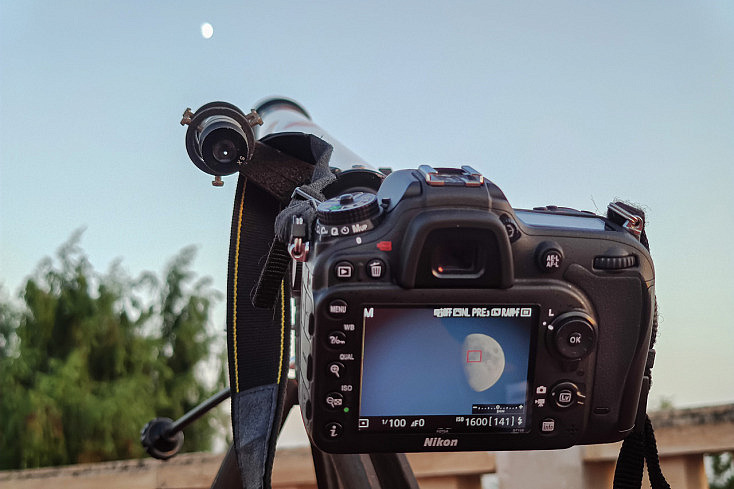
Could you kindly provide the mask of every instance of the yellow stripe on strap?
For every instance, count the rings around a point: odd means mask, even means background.
[[[280,293],[281,299],[281,334],[280,353],[280,357],[278,375],[275,381],[277,385],[280,381],[280,379],[282,374],[282,370],[284,350],[285,323],[285,307],[284,288],[284,281],[281,281]]]
[[[244,210],[244,196],[247,183],[246,178],[243,183],[242,193],[238,213],[238,220],[234,258],[234,263],[233,302],[233,319],[232,323],[233,335],[233,349],[235,380],[235,393],[239,392],[238,364],[237,341],[237,307],[238,275],[240,241],[242,225],[242,218]]]

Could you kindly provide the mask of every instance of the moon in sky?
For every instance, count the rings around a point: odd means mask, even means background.
[[[505,358],[503,350],[499,343],[493,338],[484,334],[475,333],[467,336],[463,342],[462,355],[462,361],[464,365],[464,371],[469,385],[475,392],[480,392],[488,389],[498,381],[504,371],[505,363]]]
[[[213,35],[213,27],[210,23],[206,22],[201,25],[201,34],[204,39],[210,39]]]

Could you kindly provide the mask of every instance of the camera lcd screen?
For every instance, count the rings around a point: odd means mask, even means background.
[[[527,408],[531,346],[538,315],[537,307],[526,305],[486,305],[410,307],[364,306],[362,370],[358,427],[360,431],[462,432],[525,432],[528,425]]]

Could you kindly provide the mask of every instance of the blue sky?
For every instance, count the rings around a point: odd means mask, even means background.
[[[501,186],[515,208],[554,204],[602,212],[609,201],[620,197],[646,206],[662,319],[652,396],[685,405],[734,401],[734,329],[730,318],[734,295],[734,196],[734,5],[729,1],[607,2],[238,2],[15,2],[0,0],[0,282],[7,294],[15,295],[24,278],[78,228],[86,227],[82,244],[99,271],[119,257],[130,274],[161,269],[169,257],[188,244],[198,245],[197,272],[213,277],[215,287],[225,289],[228,238],[235,179],[218,190],[188,160],[184,147],[184,129],[177,124],[184,109],[224,99],[247,110],[259,99],[274,94],[293,97],[308,109],[316,122],[375,166],[471,165]],[[202,38],[200,27],[206,21],[215,28],[211,39]],[[214,319],[224,325],[222,303]]]

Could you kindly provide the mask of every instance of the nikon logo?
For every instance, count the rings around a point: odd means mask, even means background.
[[[443,439],[439,437],[432,437],[430,438],[425,438],[424,443],[424,447],[456,447],[458,444],[458,439]]]

